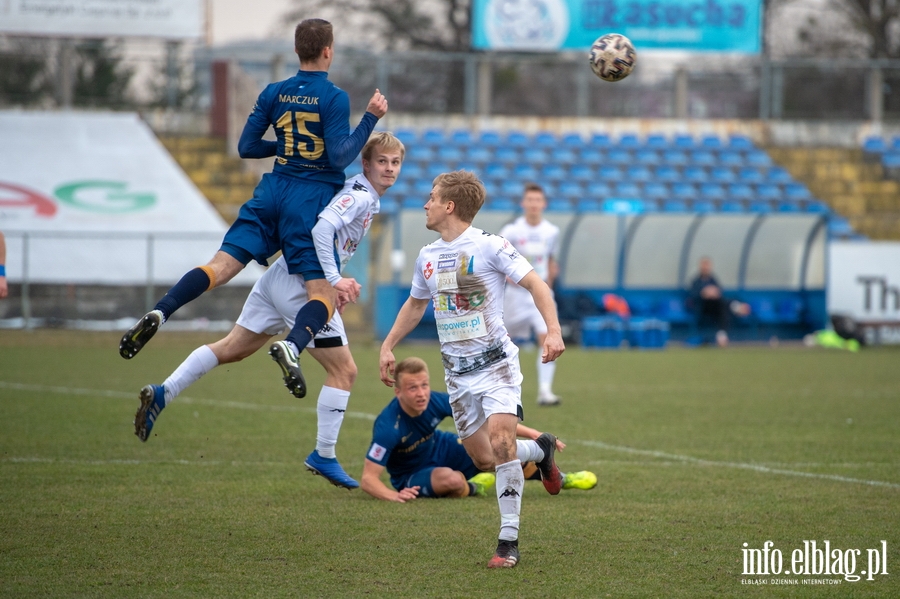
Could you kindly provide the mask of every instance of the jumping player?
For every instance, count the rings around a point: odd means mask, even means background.
[[[457,435],[437,429],[437,425],[452,414],[448,393],[431,391],[428,367],[421,358],[411,357],[400,361],[395,368],[395,397],[377,417],[373,429],[373,437],[361,476],[361,488],[375,498],[402,503],[421,497],[434,498],[446,497],[455,498],[486,495],[496,481],[493,473],[479,471],[461,444]],[[597,485],[596,474],[586,471],[563,474],[563,489],[591,489]],[[517,423],[517,436],[535,440],[543,433]],[[539,468],[532,462],[522,465],[526,479],[540,478]],[[393,489],[388,488],[379,477],[387,469]],[[566,446],[557,439],[555,448],[561,452]]]
[[[141,404],[135,416],[135,433],[142,441],[146,441],[164,407],[189,386],[218,365],[239,361],[253,354],[286,326],[290,327],[299,309],[309,301],[304,279],[289,274],[284,258],[280,257],[255,284],[233,329],[226,337],[210,345],[198,348],[160,385],[147,385],[140,392]],[[380,198],[395,181],[400,172],[405,150],[403,144],[389,132],[375,132],[362,150],[363,174],[348,179],[344,188],[323,211],[313,231],[318,254],[328,281],[336,281],[340,276],[334,256],[336,247],[342,267],[350,259],[380,209]],[[306,467],[337,485],[352,489],[360,486],[341,467],[336,458],[335,447],[357,370],[349,348],[340,313],[336,312],[328,324],[308,344],[309,353],[326,369],[327,377],[319,395],[317,407],[318,429],[316,448],[305,460]]]
[[[289,336],[299,348],[305,347],[315,333],[323,327],[333,314],[337,291],[325,280],[310,234],[318,215],[344,184],[344,170],[359,153],[378,121],[387,111],[387,100],[377,90],[368,103],[367,111],[354,131],[349,131],[350,97],[326,78],[334,56],[332,24],[320,19],[310,19],[300,22],[295,31],[295,48],[301,67],[295,77],[267,86],[260,94],[243,130],[239,143],[239,152],[242,158],[276,157],[273,173],[265,174],[253,193],[254,197],[242,206],[237,219],[226,234],[221,247],[208,264],[191,270],[143,317],[121,338],[119,349],[122,358],[133,358],[176,310],[209,290],[228,282],[253,259],[266,266],[268,258],[281,248],[289,274],[303,276],[309,297]],[[345,279],[338,290],[355,300],[359,294],[359,286]],[[291,390],[298,398],[306,394],[302,381],[292,385]],[[263,136],[271,125],[278,141],[264,141]]]
[[[559,228],[542,217],[548,203],[542,187],[534,183],[526,183],[521,203],[524,214],[501,229],[500,235],[510,241],[513,245],[529,262],[540,277],[551,289],[558,273],[558,246]],[[533,332],[538,346],[542,348],[547,331],[545,323],[531,296],[526,290],[512,282],[508,282],[505,295],[504,324],[513,339],[530,339]],[[556,366],[555,362],[543,362],[539,353],[537,359],[538,396],[537,403],[541,406],[560,405],[561,398],[552,392],[552,387]]]
[[[429,302],[433,300],[447,387],[457,430],[465,449],[479,470],[496,472],[497,493],[501,522],[497,551],[488,563],[489,568],[514,567],[519,560],[518,533],[523,488],[522,462],[540,462],[543,485],[552,494],[558,494],[563,482],[553,459],[556,437],[545,432],[536,441],[516,439],[516,424],[523,418],[518,348],[513,344],[501,320],[505,278],[510,278],[530,292],[549,329],[543,347],[543,361],[554,361],[565,349],[551,291],[517,250],[506,240],[470,226],[485,200],[485,186],[471,172],[457,171],[436,176],[426,208],[426,228],[439,233],[442,238],[422,248],[416,261],[411,290],[380,350],[380,379],[388,386],[395,385],[393,347],[418,325]]]

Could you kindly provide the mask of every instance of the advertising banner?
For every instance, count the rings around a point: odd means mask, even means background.
[[[829,253],[829,276],[827,296],[828,314],[839,314],[851,317],[863,330],[867,343],[900,344],[900,242],[831,242]]]
[[[11,281],[22,281],[25,274],[31,282],[55,283],[146,284],[150,279],[159,284],[174,283],[189,269],[208,262],[220,246],[227,225],[142,120],[136,114],[122,113],[0,111],[0,228],[7,237],[6,271]],[[252,264],[233,281],[238,284],[252,284],[263,272]]]
[[[606,33],[620,33],[630,38],[638,52],[644,49],[669,49],[705,52],[760,53],[761,44],[762,0],[473,0],[473,45],[476,49],[534,51],[577,50],[587,51],[595,39]]]
[[[204,0],[7,0],[0,2],[0,33],[96,38],[105,37],[154,37],[172,39],[201,38],[204,30]]]

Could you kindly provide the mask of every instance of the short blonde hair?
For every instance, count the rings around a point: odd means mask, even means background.
[[[405,146],[401,141],[390,132],[384,131],[376,131],[371,134],[361,152],[362,159],[370,161],[377,148],[381,147],[384,152],[399,152],[401,157],[401,162],[405,157]]]
[[[425,361],[417,357],[410,357],[398,362],[395,366],[394,375],[395,387],[399,387],[401,374],[418,374],[422,372],[428,373],[428,367]]]
[[[433,181],[433,185],[437,190],[442,202],[454,201],[455,206],[454,213],[462,220],[467,223],[471,223],[485,202],[486,192],[484,185],[473,172],[461,170],[439,174]]]

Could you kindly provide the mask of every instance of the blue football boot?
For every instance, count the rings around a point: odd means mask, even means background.
[[[343,487],[349,489],[354,489],[359,487],[359,483],[348,475],[346,473],[335,458],[322,458],[315,449],[306,459],[304,463],[308,470],[312,471],[315,475],[320,475],[324,477],[335,486]]]
[[[140,390],[140,398],[141,404],[136,413],[134,421],[135,429],[135,433],[142,442],[146,442],[158,416],[165,406],[165,391],[163,385],[147,385]]]

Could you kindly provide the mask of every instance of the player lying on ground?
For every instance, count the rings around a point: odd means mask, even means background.
[[[416,356],[400,361],[395,368],[394,398],[377,417],[373,429],[373,437],[362,474],[361,488],[375,498],[403,503],[419,497],[460,497],[485,495],[493,489],[495,482],[494,473],[480,471],[466,452],[457,435],[436,429],[444,419],[452,416],[449,394],[431,391],[429,373],[426,363]],[[563,474],[563,489],[592,489],[597,483],[596,476],[589,471]],[[539,439],[543,433],[518,423],[517,436],[533,440]],[[522,466],[527,479],[540,479],[539,465],[529,462]],[[393,489],[387,487],[379,476],[387,469]],[[556,449],[562,451],[566,446],[557,438]]]
[[[226,337],[212,344],[198,348],[160,385],[147,385],[140,392],[141,404],[135,416],[135,434],[145,442],[164,407],[190,385],[218,365],[239,361],[255,352],[286,327],[290,327],[299,308],[309,301],[303,279],[289,274],[283,258],[279,258],[254,285],[235,326]],[[313,232],[322,265],[330,280],[340,275],[334,256],[336,246],[343,267],[352,256],[380,208],[380,198],[395,181],[400,172],[405,150],[402,143],[390,133],[376,131],[363,149],[363,174],[354,176],[322,213]],[[338,486],[355,489],[359,484],[344,472],[335,456],[335,446],[357,372],[339,312],[308,345],[309,353],[326,369],[327,377],[319,395],[317,407],[318,425],[316,448],[304,462],[308,468]]]
[[[518,537],[522,493],[524,489],[521,462],[540,462],[543,485],[552,494],[560,493],[562,478],[553,460],[556,438],[546,432],[536,441],[516,440],[516,426],[523,417],[518,349],[508,335],[503,322],[504,287],[507,277],[530,292],[548,328],[541,355],[544,362],[556,360],[565,350],[554,301],[549,287],[507,240],[470,226],[487,196],[483,184],[471,172],[457,171],[436,176],[426,208],[426,228],[439,233],[441,238],[421,249],[415,265],[411,290],[381,348],[380,363],[381,381],[392,387],[395,362],[393,347],[418,325],[428,304],[432,300],[454,422],[466,451],[480,470],[496,472],[497,496],[501,523],[496,552],[487,564],[489,568],[514,567],[519,560]]]
[[[334,55],[332,25],[322,19],[306,19],[295,29],[295,48],[301,67],[294,77],[267,86],[260,94],[241,135],[238,149],[242,158],[276,157],[272,173],[265,174],[254,191],[253,198],[241,206],[238,217],[226,234],[220,249],[209,262],[186,273],[154,307],[122,336],[119,347],[120,356],[132,359],[176,310],[209,290],[227,283],[253,259],[266,266],[268,258],[281,249],[288,273],[304,278],[309,301],[290,319],[294,323],[288,336],[299,348],[304,348],[333,315],[338,292],[346,293],[354,302],[361,291],[356,283],[342,280],[338,291],[327,281],[317,259],[310,233],[319,214],[345,184],[344,170],[359,153],[378,121],[387,111],[387,99],[376,89],[359,124],[351,134],[349,127],[350,106],[348,95],[328,80],[327,73]],[[262,138],[271,126],[278,141],[267,141]],[[298,384],[292,391],[300,398],[306,393]]]

